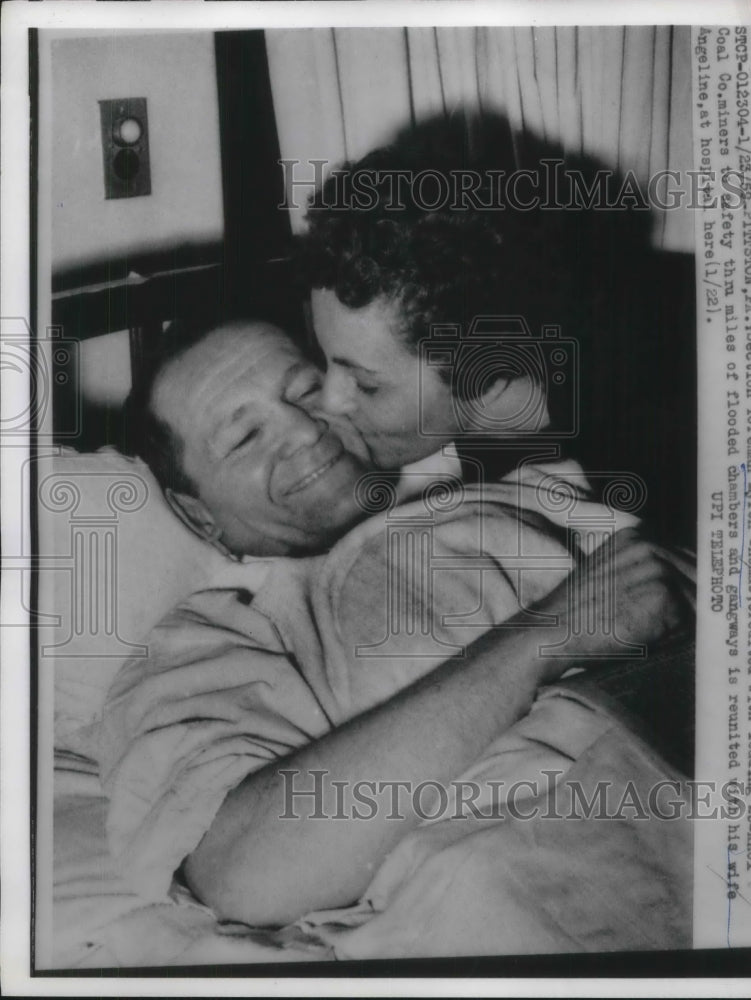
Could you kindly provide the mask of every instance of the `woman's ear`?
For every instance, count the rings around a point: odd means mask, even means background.
[[[487,385],[481,395],[478,401],[480,407],[484,410],[493,413],[503,405],[503,399],[504,395],[512,384],[514,380],[509,376],[501,375]]]
[[[501,376],[486,387],[477,404],[482,411],[484,420],[493,420],[508,431],[536,431],[548,425],[549,421],[545,392],[540,384],[525,375],[518,377]]]

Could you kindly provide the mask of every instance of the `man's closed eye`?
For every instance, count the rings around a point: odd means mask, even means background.
[[[233,452],[239,450],[256,438],[259,432],[259,428],[252,428],[239,439],[235,444],[232,449]]]
[[[357,381],[356,384],[358,391],[364,394],[369,395],[373,395],[378,392],[380,387],[376,385],[368,385]]]

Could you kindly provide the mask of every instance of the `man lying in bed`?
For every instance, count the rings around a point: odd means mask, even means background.
[[[384,544],[387,531],[407,540],[426,516],[423,501],[399,507],[400,523],[391,516],[370,518],[333,543],[364,516],[355,488],[365,469],[356,441],[315,416],[318,373],[281,332],[263,324],[236,324],[214,331],[163,365],[151,388],[151,462],[176,510],[203,536],[233,553],[275,556],[259,581],[258,563],[230,568],[225,588],[197,594],[166,619],[149,638],[149,657],[125,665],[111,691],[103,725],[101,774],[111,801],[109,827],[113,851],[144,895],[165,899],[175,872],[221,917],[259,925],[281,925],[315,909],[350,904],[362,894],[386,856],[421,821],[411,796],[404,797],[402,820],[390,818],[394,782],[446,784],[475,762],[494,739],[528,712],[540,686],[554,681],[579,657],[623,652],[623,642],[654,643],[682,623],[686,580],[667,553],[637,538],[631,517],[610,522],[626,529],[584,563],[587,590],[570,590],[567,580],[572,564],[565,527],[544,503],[547,469],[521,468],[501,483],[431,511],[431,555],[444,564],[425,593],[411,563],[391,560]],[[395,573],[420,627],[386,659],[367,655],[389,634],[389,574]],[[341,812],[341,790],[381,780],[390,784],[370,821],[321,819]],[[616,599],[608,629],[569,635],[569,621],[607,604],[601,589],[616,574]],[[319,787],[320,795],[294,797],[297,820],[279,820],[289,802],[289,773],[295,771],[294,789]],[[566,640],[565,656],[541,657],[538,648]],[[540,626],[538,614],[551,613],[558,624]],[[491,625],[508,622],[524,627],[490,630]],[[566,463],[554,470],[566,482]]]

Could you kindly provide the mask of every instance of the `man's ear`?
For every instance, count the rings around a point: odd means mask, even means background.
[[[164,494],[168,504],[181,521],[192,531],[204,539],[213,543],[219,536],[221,532],[209,510],[201,500],[185,493],[166,488]]]
[[[179,519],[192,531],[200,537],[207,541],[224,555],[236,561],[240,558],[223,543],[221,536],[222,532],[208,509],[201,500],[185,493],[166,488],[164,494],[168,504]]]

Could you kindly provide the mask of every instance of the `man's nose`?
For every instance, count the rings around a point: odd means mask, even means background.
[[[354,389],[354,383],[352,377],[335,365],[330,365],[325,375],[321,393],[320,406],[324,412],[334,415],[351,415],[357,408],[357,404]]]
[[[285,457],[289,457],[302,448],[311,447],[318,442],[327,429],[326,422],[310,414],[306,411],[294,405],[285,406],[285,419],[280,429],[282,436],[281,451]]]

